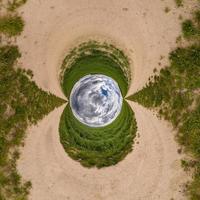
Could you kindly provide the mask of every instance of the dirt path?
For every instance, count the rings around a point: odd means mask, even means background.
[[[22,10],[26,23],[25,31],[18,42],[23,54],[21,61],[22,65],[33,70],[36,81],[42,88],[64,98],[59,85],[58,71],[67,50],[79,41],[90,38],[105,39],[112,42],[123,49],[128,55],[132,61],[131,67],[133,80],[129,93],[130,94],[143,87],[155,67],[159,68],[164,66],[167,62],[167,58],[160,59],[161,54],[165,56],[176,46],[174,42],[180,31],[178,16],[183,10],[176,11],[173,0],[164,1],[156,0],[100,0],[29,0]],[[177,152],[177,146],[174,140],[174,134],[167,123],[159,120],[149,111],[134,103],[130,103],[135,112],[140,136],[137,140],[140,144],[135,144],[133,152],[128,155],[125,160],[113,167],[109,167],[101,170],[84,168],[67,156],[59,141],[58,129],[59,119],[63,110],[64,106],[54,111],[35,127],[30,128],[18,167],[24,178],[32,180],[33,186],[31,192],[30,199],[37,200],[159,200],[168,200],[172,198],[179,200],[185,199],[180,192],[180,186],[185,180],[185,176],[180,166],[180,156]],[[164,12],[166,5],[172,9],[168,14]]]

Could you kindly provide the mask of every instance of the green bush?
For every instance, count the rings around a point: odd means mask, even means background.
[[[124,101],[121,113],[114,122],[107,126],[99,128],[92,128],[85,125],[79,122],[73,115],[69,105],[65,109],[61,117],[59,128],[60,140],[65,150],[71,158],[80,162],[83,166],[88,167],[93,167],[95,166],[99,168],[117,164],[119,161],[123,160],[128,153],[132,151],[133,141],[136,135],[137,127],[135,118],[133,113],[129,105]]]
[[[187,117],[186,116],[184,121],[183,119],[183,124],[180,126],[179,131],[179,140],[181,144],[185,146],[187,150],[191,152],[196,156],[200,158],[200,105],[198,105],[198,106],[193,112],[189,113]]]
[[[185,38],[189,38],[197,36],[199,36],[199,30],[197,29],[192,21],[193,20],[186,20],[182,23],[182,27],[183,35]]]
[[[191,200],[199,200],[200,198],[200,162],[197,162],[195,167],[195,171],[193,179],[193,181],[189,184],[188,191],[187,191],[189,196],[191,197]]]
[[[71,89],[78,80],[82,77],[89,74],[103,74],[108,76],[114,79],[118,84],[121,90],[123,96],[125,96],[128,90],[128,87],[130,83],[130,76],[129,61],[122,51],[111,45],[104,43],[102,44],[98,42],[94,41],[91,41],[80,44],[77,48],[72,49],[70,53],[66,56],[61,67],[62,71],[60,76],[61,82],[61,86],[65,95],[69,97]]]
[[[12,66],[16,60],[17,58],[21,57],[21,55],[17,46],[4,46],[0,48],[0,65]]]
[[[4,17],[0,17],[0,32],[1,32],[9,36],[15,36],[20,35],[23,30],[24,26],[24,22],[22,18],[19,16],[2,16]]]

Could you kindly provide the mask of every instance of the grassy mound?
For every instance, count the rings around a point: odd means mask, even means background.
[[[80,162],[83,166],[90,167],[95,166],[99,168],[116,164],[120,161],[132,150],[133,140],[136,134],[137,127],[133,112],[128,104],[124,100],[121,112],[114,122],[109,125],[104,127],[94,128],[85,125],[79,122],[74,116],[69,104],[65,109],[62,115],[59,128],[60,136],[60,140],[65,150],[71,158]],[[85,75],[92,74],[101,74],[106,75],[114,79],[118,84],[124,97],[127,93],[130,81],[130,77],[129,62],[124,53],[113,46],[105,43],[101,44],[92,40],[90,42],[81,44],[67,55],[63,63],[61,70],[61,85],[66,96],[69,98],[71,90],[76,82]]]

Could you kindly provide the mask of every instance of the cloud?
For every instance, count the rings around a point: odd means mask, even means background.
[[[70,105],[73,113],[76,118],[81,122],[89,126],[94,127],[98,127],[105,126],[109,124],[115,120],[119,114],[121,110],[123,99],[118,85],[116,81],[109,77],[104,75],[97,74],[95,75],[89,75],[85,76],[78,81],[74,86],[71,92],[70,99]]]

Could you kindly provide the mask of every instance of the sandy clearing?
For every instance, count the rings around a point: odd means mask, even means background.
[[[185,10],[176,11],[173,0],[164,1],[156,0],[125,0],[111,1],[101,0],[29,0],[22,10],[26,23],[25,31],[18,42],[23,54],[21,60],[22,66],[33,70],[36,82],[43,88],[59,96],[64,97],[59,85],[58,76],[58,71],[67,50],[81,41],[88,39],[104,39],[112,42],[123,49],[132,61],[132,83],[129,93],[130,94],[143,87],[155,67],[159,68],[168,62],[166,57],[161,61],[162,65],[158,65],[160,55],[166,56],[176,45],[174,41],[180,32],[178,15]],[[158,120],[151,112],[134,103],[130,103],[136,115],[140,137],[136,140],[140,143],[135,145],[133,152],[128,155],[125,160],[115,166],[99,170],[82,168],[79,163],[74,161],[66,155],[59,141],[58,129],[59,119],[63,110],[64,106],[52,112],[36,126],[30,128],[18,167],[24,178],[32,180],[33,186],[31,192],[30,199],[37,200],[140,200],[168,200],[172,198],[180,200],[184,199],[180,192],[180,186],[186,179],[185,175],[180,166],[180,157],[177,153],[177,146],[174,140],[174,134],[171,128],[166,122]],[[168,5],[171,9],[170,13],[166,14],[163,9]]]

